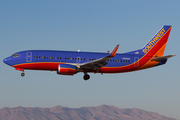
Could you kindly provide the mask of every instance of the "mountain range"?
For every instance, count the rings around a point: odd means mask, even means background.
[[[121,109],[114,106],[106,105],[100,105],[102,106],[92,107],[70,108],[67,107],[57,106],[50,108],[30,107],[21,107],[9,108],[7,107],[0,109],[0,120],[177,120],[172,118],[166,117],[164,116],[154,112],[150,112],[140,109],[133,108],[129,109]]]

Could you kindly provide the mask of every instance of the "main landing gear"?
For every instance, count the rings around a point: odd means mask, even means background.
[[[83,80],[87,80],[91,77],[86,73],[85,73],[83,78],[85,79]]]

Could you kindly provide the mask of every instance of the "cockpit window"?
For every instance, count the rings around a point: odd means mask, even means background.
[[[19,57],[21,55],[17,54],[13,54],[12,57]]]

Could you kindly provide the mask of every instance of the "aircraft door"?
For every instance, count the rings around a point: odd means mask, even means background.
[[[26,62],[31,62],[32,60],[32,52],[27,52],[26,55]]]
[[[135,57],[134,60],[134,67],[139,67],[139,57]]]

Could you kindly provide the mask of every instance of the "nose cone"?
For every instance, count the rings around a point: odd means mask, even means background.
[[[5,58],[3,61],[5,64],[10,65],[10,58],[8,57],[9,58]]]
[[[2,61],[6,64],[7,64],[6,61],[7,63],[7,58],[6,58]]]

